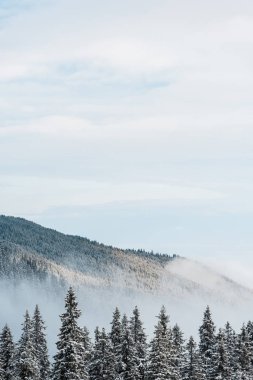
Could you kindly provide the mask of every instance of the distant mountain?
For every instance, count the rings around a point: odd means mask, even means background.
[[[32,222],[19,218],[0,216],[0,274],[2,278],[9,278],[20,280],[29,278],[43,280],[50,278],[53,281],[67,284],[72,283],[78,286],[82,285],[114,287],[119,285],[119,277],[121,287],[142,289],[144,291],[157,289],[159,285],[159,280],[167,263],[175,260],[176,256],[161,255],[138,250],[124,250],[101,244],[81,237],[66,235],[50,229],[42,227]]]
[[[148,334],[152,333],[156,316],[163,303],[174,321],[178,322],[187,334],[196,334],[202,312],[208,303],[214,311],[217,323],[221,325],[228,319],[238,328],[253,315],[253,291],[235,282],[201,263],[171,255],[161,255],[141,250],[125,250],[108,246],[77,236],[66,235],[20,218],[0,216],[0,327],[8,322],[18,338],[22,315],[27,307],[31,312],[37,302],[40,306],[47,323],[52,349],[56,340],[59,320],[57,316],[62,312],[66,288],[73,285],[77,291],[81,309],[84,310],[83,321],[91,331],[98,325],[109,327],[113,309],[117,306],[125,313],[130,314],[136,304],[144,315]]]
[[[43,281],[54,285],[54,289],[58,287],[65,287],[71,284],[77,287],[83,287],[119,290],[137,293],[141,292],[168,296],[174,298],[183,298],[189,295],[225,301],[229,303],[238,302],[238,298],[243,299],[252,299],[253,295],[252,291],[219,274],[202,264],[175,256],[156,254],[139,250],[124,250],[105,245],[77,236],[66,235],[31,222],[24,219],[4,216],[0,216],[0,275],[2,279],[9,279],[17,283],[24,280],[39,284]]]

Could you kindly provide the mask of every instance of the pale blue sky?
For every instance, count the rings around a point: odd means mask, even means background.
[[[0,207],[3,214],[21,216],[66,232],[80,234],[103,242],[125,247],[140,247],[165,252],[174,252],[188,256],[219,257],[228,255],[249,257],[253,248],[252,222],[253,218],[253,177],[252,173],[253,143],[253,5],[251,1],[140,0],[136,1],[34,0],[0,1]]]

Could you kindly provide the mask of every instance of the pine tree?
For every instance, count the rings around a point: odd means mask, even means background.
[[[197,345],[195,342],[193,337],[191,336],[186,346],[186,358],[185,365],[182,376],[183,380],[204,380],[205,378],[200,361],[200,356],[197,350]]]
[[[18,344],[17,354],[15,360],[16,360],[15,367],[15,373],[16,377],[20,380],[39,380],[40,373],[36,355],[36,352],[34,344],[33,329],[32,322],[29,315],[28,311],[26,311],[24,323],[23,322],[22,334]]]
[[[88,365],[91,357],[92,349],[92,345],[91,341],[87,327],[83,327],[82,330],[83,339],[82,341],[84,349],[84,362],[87,367]]]
[[[224,333],[224,340],[226,348],[227,356],[228,356],[229,368],[230,368],[232,372],[236,371],[238,367],[238,359],[236,355],[236,336],[235,332],[232,328],[229,322],[227,322],[225,326]]]
[[[47,380],[49,379],[50,371],[50,364],[48,355],[48,351],[46,338],[45,333],[45,327],[44,322],[42,319],[38,305],[36,305],[35,309],[32,323],[33,327],[33,335],[35,351],[37,362],[39,367],[40,377],[39,375],[39,380]]]
[[[103,378],[103,365],[101,365],[102,357],[102,348],[100,342],[100,338],[101,334],[98,327],[97,326],[94,332],[95,338],[94,336],[95,342],[91,356],[89,366],[89,376],[90,380],[100,379]]]
[[[229,362],[229,357],[227,352],[227,348],[225,342],[225,336],[224,332],[220,329],[217,338],[217,362],[216,375],[216,379],[226,380],[230,380],[232,375],[232,373]]]
[[[148,368],[148,380],[161,380],[174,379],[173,369],[171,365],[171,351],[172,335],[171,330],[168,325],[169,319],[163,306],[158,317],[158,322],[155,327],[154,336],[150,344],[150,350]]]
[[[90,376],[90,380],[115,380],[116,378],[115,361],[115,357],[113,352],[113,348],[110,340],[106,333],[104,327],[101,333],[97,327],[95,333],[95,343],[90,362],[89,371]]]
[[[182,376],[185,365],[185,351],[183,333],[178,325],[177,324],[173,327],[172,332],[173,340],[173,344],[175,355],[174,363],[176,375],[178,377]]]
[[[124,315],[122,319],[121,346],[121,369],[120,374],[122,379],[127,380],[138,379],[139,375],[138,364],[137,354],[134,341],[129,325],[126,315]]]
[[[199,350],[201,357],[204,372],[207,380],[213,380],[215,375],[215,370],[217,363],[216,346],[215,327],[212,318],[209,306],[208,305],[204,313],[203,322],[199,330],[200,337]]]
[[[147,341],[146,334],[145,334],[142,321],[140,319],[140,314],[138,309],[137,305],[133,311],[133,315],[131,319],[130,320],[130,330],[134,340],[136,355],[138,370],[139,373],[138,378],[140,380],[144,380],[145,378],[146,365],[147,349]]]
[[[82,329],[79,327],[77,322],[81,314],[80,310],[78,309],[78,305],[75,294],[72,288],[70,286],[65,299],[65,312],[60,316],[62,324],[60,329],[59,338],[57,345],[57,353],[54,357],[53,380],[88,380],[88,373],[85,364],[85,351],[83,343],[84,338]]]
[[[121,370],[122,364],[121,352],[122,332],[121,319],[120,312],[118,308],[116,308],[113,314],[113,318],[111,323],[111,327],[110,338],[112,345],[115,358],[116,372],[119,374]]]
[[[14,376],[14,366],[15,350],[15,346],[14,346],[12,334],[8,325],[5,325],[0,336],[0,356],[1,372],[0,376],[1,380],[12,380]]]
[[[246,329],[248,334],[249,340],[252,346],[253,344],[253,323],[252,321],[248,321],[247,326],[246,324]]]
[[[239,365],[241,370],[246,373],[251,374],[252,372],[252,364],[251,366],[252,360],[252,347],[249,339],[248,332],[245,326],[246,325],[243,325],[241,331],[241,332],[238,337],[238,351]]]
[[[251,352],[252,353],[251,358],[251,373],[253,370],[253,323],[250,321],[249,321],[246,326],[246,328],[248,336]]]

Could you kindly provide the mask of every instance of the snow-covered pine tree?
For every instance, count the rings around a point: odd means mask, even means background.
[[[65,298],[65,312],[60,316],[62,324],[60,329],[59,338],[57,345],[57,353],[54,357],[53,376],[53,380],[86,380],[89,378],[87,369],[85,363],[85,352],[83,342],[83,331],[78,325],[78,320],[81,314],[80,310],[78,308],[78,304],[76,300],[76,296],[72,287],[70,287]]]
[[[139,375],[138,364],[137,354],[133,337],[126,315],[124,315],[122,319],[122,325],[121,323],[122,328],[121,337],[121,365],[120,378],[126,380],[130,380],[134,379],[137,380]]]
[[[145,378],[146,365],[147,349],[147,341],[146,334],[145,334],[142,321],[140,319],[140,314],[138,309],[136,305],[133,311],[133,315],[130,320],[130,330],[134,340],[136,355],[138,370],[139,373],[138,378],[140,380],[144,380]]]
[[[247,334],[248,332],[248,337],[251,349],[252,354],[251,361],[251,372],[253,369],[253,322],[251,321],[249,321],[246,326]]]
[[[115,380],[117,375],[115,368],[115,357],[113,351],[112,344],[103,327],[102,332],[101,333],[97,327],[95,333],[95,342],[90,362],[89,369],[90,380]]]
[[[241,331],[241,332],[238,336],[238,346],[237,350],[238,354],[240,368],[245,374],[249,374],[252,375],[252,356],[253,356],[251,343],[249,339],[248,332],[245,325],[243,325]]]
[[[177,377],[182,377],[184,371],[186,356],[185,350],[184,343],[183,333],[179,326],[176,324],[173,328],[172,330],[173,344],[175,355],[174,363],[175,367],[175,371],[177,375]]]
[[[226,350],[228,358],[229,366],[232,372],[233,372],[237,369],[238,365],[238,359],[236,355],[235,348],[236,350],[236,336],[235,332],[231,326],[229,322],[227,322],[225,326],[224,333],[224,340],[226,348]]]
[[[205,380],[205,376],[203,372],[202,366],[200,362],[200,356],[197,350],[197,345],[195,342],[193,337],[191,336],[186,346],[186,357],[185,366],[183,371],[182,378],[184,380]]]
[[[47,344],[45,332],[45,325],[40,312],[38,305],[36,305],[32,322],[33,330],[33,335],[35,351],[36,356],[40,374],[39,379],[40,380],[48,380],[50,375],[50,364],[49,360]]]
[[[12,380],[14,376],[14,365],[15,351],[15,347],[11,331],[7,324],[5,325],[0,336],[0,362],[1,368],[0,379],[3,380]]]
[[[177,353],[177,349],[175,345],[173,334],[173,332],[171,328],[169,328],[168,331],[168,361],[171,374],[171,380],[181,380],[181,375],[180,364],[177,360],[178,358]]]
[[[103,375],[103,369],[102,356],[103,356],[102,352],[101,341],[100,342],[101,333],[98,326],[97,326],[94,332],[94,337],[95,341],[93,349],[91,355],[89,366],[89,376],[90,380],[101,379]]]
[[[203,367],[204,372],[207,380],[213,380],[215,376],[215,370],[217,363],[216,345],[215,328],[212,318],[209,306],[205,310],[203,318],[203,322],[199,329],[200,340],[199,345],[199,350]]]
[[[111,341],[115,358],[116,368],[116,372],[119,374],[121,370],[121,350],[122,334],[121,317],[119,309],[118,310],[117,306],[113,314],[113,318],[111,324],[111,331],[109,336]]]
[[[246,324],[246,329],[248,333],[249,341],[250,339],[251,344],[253,344],[253,323],[252,321],[248,321],[247,326]]]
[[[84,356],[84,360],[86,367],[87,365],[88,367],[91,356],[92,350],[92,345],[91,340],[89,334],[89,332],[86,326],[85,325],[82,329],[83,338]]]
[[[158,316],[158,322],[155,327],[154,336],[150,344],[150,348],[148,364],[147,376],[149,380],[168,380],[166,379],[174,380],[174,376],[173,369],[171,365],[171,353],[172,335],[171,330],[168,325],[169,318],[163,305]]]
[[[230,380],[232,375],[232,371],[230,367],[229,358],[227,351],[227,347],[225,341],[225,333],[220,329],[218,334],[217,337],[217,358],[216,375],[216,379],[225,380]]]
[[[32,322],[29,315],[28,311],[26,311],[25,316],[24,322],[22,326],[22,334],[18,344],[17,352],[15,360],[15,377],[19,380],[39,380],[40,376],[39,366],[37,361],[36,352],[34,344],[33,329]]]

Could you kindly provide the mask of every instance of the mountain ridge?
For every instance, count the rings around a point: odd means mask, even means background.
[[[0,278],[10,278],[16,281],[28,280],[35,282],[48,281],[56,287],[74,285],[78,287],[103,288],[134,292],[140,292],[164,295],[174,298],[191,296],[196,294],[204,298],[213,298],[235,303],[237,297],[249,299],[253,298],[253,291],[220,274],[200,263],[174,255],[156,254],[139,250],[122,249],[102,244],[83,237],[64,234],[53,229],[47,228],[22,218],[18,218],[0,215]],[[200,280],[201,275],[205,279],[209,278],[209,282]],[[221,288],[226,290],[223,296],[220,291]],[[199,275],[194,277],[195,273]]]
[[[80,275],[92,278],[92,282],[108,284],[110,274],[115,278],[115,272],[123,272],[125,268],[130,272],[135,272],[137,267],[142,270],[137,271],[139,276],[142,280],[143,284],[139,284],[139,288],[148,287],[148,284],[145,285],[145,277],[147,271],[143,265],[148,263],[148,271],[155,279],[158,268],[163,266],[167,263],[175,258],[175,256],[163,255],[158,255],[140,250],[124,250],[92,241],[86,238],[78,236],[66,235],[52,229],[46,228],[22,218],[9,217],[1,215],[0,218],[0,236],[2,257],[13,257],[14,252],[29,264],[32,261],[41,267],[42,262],[45,270],[50,267],[52,275],[52,267],[62,266],[61,272],[65,271],[72,272],[75,277],[80,279],[80,282],[85,282],[84,277],[81,279]],[[142,263],[142,269],[140,265],[135,265]]]

